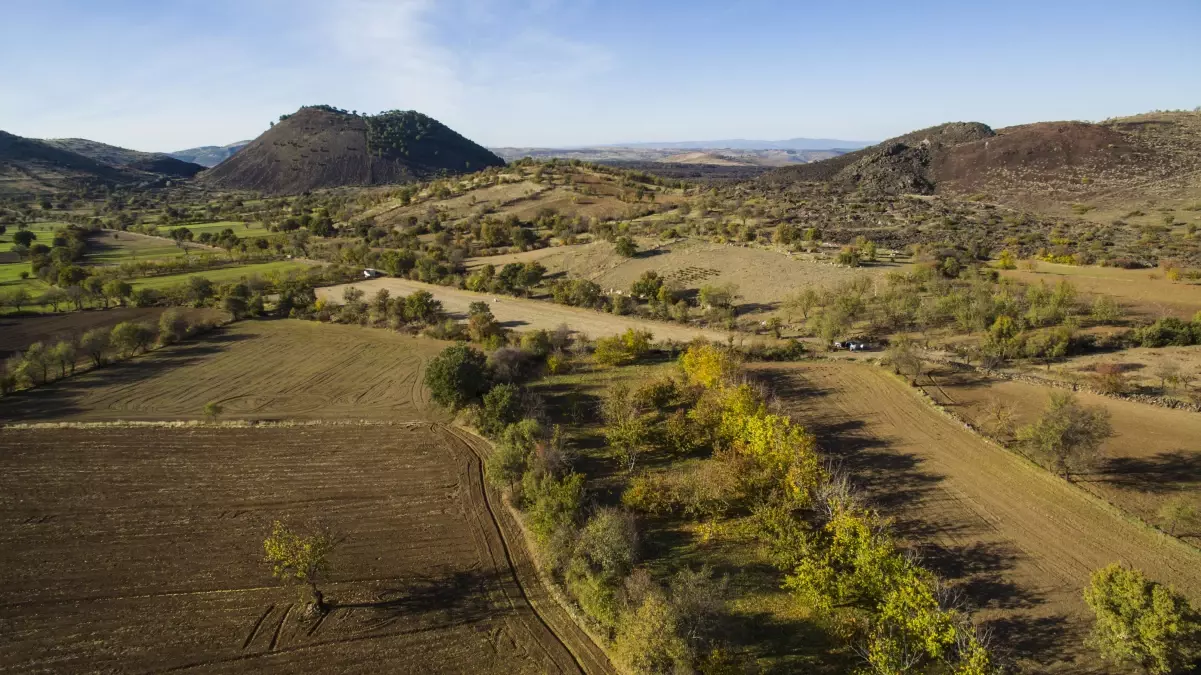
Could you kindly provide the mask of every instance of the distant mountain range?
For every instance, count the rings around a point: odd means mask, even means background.
[[[743,139],[734,139],[699,141],[659,142],[636,142],[595,146],[593,147],[617,147],[659,149],[715,150],[726,149],[755,151],[764,150],[789,150],[808,151],[831,150],[853,150],[873,145],[876,141],[855,141],[832,139],[794,138],[779,141]]]
[[[213,167],[232,156],[251,142],[249,139],[222,146],[204,146],[166,153],[172,157],[183,161],[190,162],[209,168]]]

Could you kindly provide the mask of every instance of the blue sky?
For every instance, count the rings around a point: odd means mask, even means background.
[[[640,141],[810,137],[879,139],[949,120],[976,120],[999,126],[1052,119],[1097,119],[1152,110],[1201,106],[1201,0],[940,2],[764,0],[670,2],[615,0],[0,0],[5,29],[0,46],[0,129],[33,137],[78,136],[144,150],[167,150],[253,138],[282,113],[313,102],[372,112],[388,109],[420,109],[485,145],[555,146]]]

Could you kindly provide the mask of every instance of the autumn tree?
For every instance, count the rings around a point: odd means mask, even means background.
[[[267,563],[271,565],[273,576],[286,583],[292,581],[309,585],[311,602],[308,608],[310,613],[325,614],[328,610],[323,594],[316,585],[329,571],[329,557],[337,545],[330,533],[323,531],[306,534],[297,533],[279,521],[274,521],[271,533],[264,542],[265,558]]]
[[[1148,579],[1138,570],[1127,568],[1115,563],[1093,573],[1089,585],[1084,592],[1084,598],[1096,618],[1090,641],[1107,659],[1137,666],[1150,674],[1186,673],[1201,655],[1201,616],[1183,597],[1170,588]]]

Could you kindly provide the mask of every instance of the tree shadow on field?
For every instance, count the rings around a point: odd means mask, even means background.
[[[1158,453],[1151,457],[1124,457],[1112,458],[1107,461],[1097,480],[1119,487],[1143,492],[1158,493],[1174,492],[1184,488],[1196,487],[1201,483],[1201,452],[1189,452],[1182,449]]]
[[[1067,617],[1062,614],[1041,617],[1025,616],[1008,617],[985,622],[980,626],[986,633],[991,634],[991,644],[998,655],[1007,660],[1026,659],[1044,666],[1070,658],[1071,645],[1083,644],[1084,637],[1079,631],[1071,626]]]
[[[89,412],[80,401],[92,391],[133,385],[159,376],[174,369],[200,362],[206,358],[225,351],[230,345],[253,337],[220,329],[193,338],[184,343],[163,348],[122,361],[91,369],[76,375],[0,398],[0,420],[7,422],[35,422],[56,420]]]
[[[330,603],[335,610],[354,609],[366,612],[362,622],[367,630],[373,630],[390,627],[399,624],[406,628],[457,625],[477,622],[497,617],[512,611],[507,605],[495,604],[489,599],[491,586],[495,586],[495,576],[477,569],[446,574],[417,576],[403,586],[384,590],[377,594],[378,601],[358,603]]]

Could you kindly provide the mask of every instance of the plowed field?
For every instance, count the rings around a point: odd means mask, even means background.
[[[0,399],[0,420],[12,422],[104,420],[150,421],[203,418],[206,403],[215,401],[224,408],[223,419],[367,419],[412,420],[439,419],[441,413],[430,404],[421,380],[423,365],[447,345],[436,341],[414,338],[386,331],[290,320],[243,322],[185,343],[14,396]]]
[[[0,429],[0,518],[5,580],[0,586],[0,672],[279,672],[542,673],[606,672],[607,666],[576,633],[560,639],[529,602],[545,598],[525,590],[532,582],[520,540],[501,532],[483,488],[479,461],[467,443],[437,425],[324,425],[198,428],[117,427]],[[262,559],[262,542],[274,519],[324,523],[340,538],[325,591],[335,608],[322,619],[302,619],[297,592],[275,583]]]
[[[850,471],[882,513],[895,517],[896,530],[924,552],[926,564],[957,584],[980,621],[993,627],[998,648],[1014,656],[1025,670],[1037,672],[1082,672],[1101,668],[1082,643],[1091,622],[1081,594],[1091,571],[1116,560],[1133,565],[1195,599],[1201,599],[1201,556],[1195,550],[1130,522],[1114,509],[1006,451],[984,441],[928,404],[912,389],[880,368],[844,362],[761,367],[791,411],[814,429],[824,450]]]

